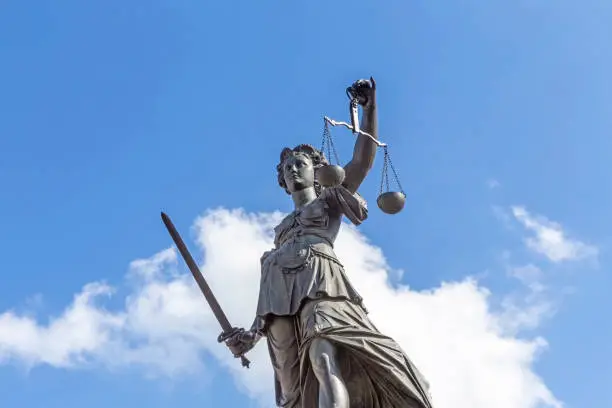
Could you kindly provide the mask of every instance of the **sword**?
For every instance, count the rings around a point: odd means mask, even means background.
[[[167,214],[161,211],[161,218],[178,249],[197,283],[200,289],[222,329],[222,333],[218,336],[218,342],[223,342],[241,330],[232,326],[202,274],[187,248],[181,237]],[[250,361],[243,355],[234,357],[240,357],[243,366],[249,369]]]

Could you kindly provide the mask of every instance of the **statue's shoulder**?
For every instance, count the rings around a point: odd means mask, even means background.
[[[357,192],[353,193],[344,186],[340,185],[340,186],[325,189],[322,194],[329,206],[335,208],[340,213],[345,215],[352,222],[357,226],[367,218],[368,209],[366,200]]]
[[[341,186],[332,187],[324,189],[321,195],[326,202],[331,205],[337,205],[340,203],[347,205],[356,205],[362,207],[367,208],[367,202],[363,196],[358,192],[352,192],[344,186],[340,185]]]

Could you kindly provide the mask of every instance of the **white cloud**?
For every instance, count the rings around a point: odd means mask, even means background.
[[[96,300],[111,293],[110,287],[97,283],[86,285],[63,314],[47,323],[39,322],[32,317],[6,312],[0,315],[0,362],[24,362],[31,366],[42,364],[65,368],[95,365],[115,369],[130,366],[144,366],[147,373],[174,377],[198,372],[204,368],[203,351],[214,355],[220,364],[231,372],[240,388],[264,406],[271,406],[273,385],[265,344],[260,344],[249,356],[253,363],[251,370],[245,370],[216,339],[219,328],[204,300],[172,249],[167,249],[148,259],[135,261],[130,266],[127,283],[131,291],[120,311],[106,311]],[[393,288],[388,283],[390,270],[380,249],[372,245],[354,228],[344,227],[337,244],[337,251],[354,283],[364,297],[376,325],[399,342],[429,379],[436,408],[528,408],[561,406],[532,368],[536,357],[546,344],[542,338],[520,338],[515,335],[524,324],[508,324],[513,317],[532,316],[540,312],[518,306],[509,301],[504,310],[493,311],[490,292],[473,279],[444,283],[430,290],[418,292],[405,286]],[[271,229],[281,214],[256,215],[220,209],[208,213],[196,221],[194,231],[200,250],[204,251],[203,271],[231,321],[243,326],[250,326],[255,308],[259,278],[259,256],[271,246]],[[532,327],[534,319],[527,319],[525,325]],[[194,250],[194,256],[203,254]]]
[[[598,255],[598,248],[584,243],[578,240],[569,238],[560,224],[550,221],[544,217],[531,215],[524,207],[515,206],[511,209],[514,217],[518,221],[528,230],[533,233],[533,236],[525,238],[525,243],[530,249],[545,256],[551,261],[556,263],[566,261],[577,260],[595,257]]]
[[[96,307],[93,301],[98,297],[110,295],[112,291],[111,287],[98,283],[92,283],[86,285],[60,317],[53,319],[46,325],[40,325],[33,317],[17,315],[9,310],[0,315],[0,362],[17,361],[29,367],[38,364],[47,364],[58,367],[72,367],[90,362],[89,357],[99,351],[109,339],[114,330],[123,326],[124,318],[122,314],[114,314],[106,312],[103,308]]]
[[[508,267],[508,275],[522,283],[526,290],[508,294],[502,299],[503,313],[505,319],[504,325],[510,332],[519,333],[521,330],[537,328],[542,320],[553,315],[556,310],[554,298],[549,292],[548,287],[542,283],[543,277],[543,271],[538,267],[532,264],[520,266],[516,266]]]

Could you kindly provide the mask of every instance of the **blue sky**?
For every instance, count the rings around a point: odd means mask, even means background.
[[[321,141],[322,115],[347,120],[346,85],[369,74],[377,78],[381,137],[387,141],[408,197],[405,211],[391,218],[375,209],[381,160],[361,189],[372,207],[370,219],[358,230],[382,250],[389,266],[404,270],[400,283],[420,292],[475,275],[491,293],[491,305],[529,288],[507,272],[529,264],[539,269],[538,284],[547,288],[536,299],[549,310],[536,323],[512,335],[520,338],[543,337],[548,344],[531,367],[558,399],[570,407],[612,407],[612,396],[606,387],[612,379],[612,329],[606,312],[612,305],[609,248],[612,198],[606,187],[612,180],[608,167],[612,153],[612,94],[611,3],[596,0],[544,2],[515,1],[415,2],[390,1],[377,6],[365,1],[312,2],[300,4],[173,1],[37,2],[36,6],[8,0],[0,13],[0,167],[2,227],[0,317],[0,394],[7,407],[146,406],[255,406],[214,356],[202,348],[202,370],[175,378],[150,378],[150,369],[130,365],[37,363],[49,346],[24,339],[8,341],[14,326],[4,325],[9,312],[44,326],[63,313],[86,283],[104,281],[118,292],[103,302],[106,309],[120,312],[131,289],[126,275],[131,261],[150,257],[171,245],[158,215],[165,209],[186,236],[198,215],[221,207],[255,214],[290,210],[290,201],[276,183],[275,167],[281,147]],[[333,129],[341,160],[349,160],[352,140],[348,132]],[[208,255],[214,236],[200,245]]]

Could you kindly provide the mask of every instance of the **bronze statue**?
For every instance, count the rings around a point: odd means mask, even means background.
[[[355,101],[353,112],[357,112],[357,102],[362,108],[362,127],[358,127],[354,117],[352,130],[358,135],[351,161],[339,172],[329,174],[330,166],[323,152],[307,144],[282,150],[277,168],[279,185],[292,197],[296,209],[275,228],[275,247],[261,257],[261,279],[255,320],[250,330],[238,329],[222,338],[236,357],[243,357],[262,337],[266,337],[275,377],[276,402],[279,407],[294,408],[432,408],[427,384],[420,373],[395,341],[379,332],[370,320],[357,290],[352,286],[342,265],[332,249],[344,215],[357,226],[367,218],[367,203],[357,192],[373,164],[378,145],[376,86],[374,79],[357,81],[350,89]],[[325,187],[320,184],[318,175],[324,169],[329,173],[325,176],[335,186]]]

